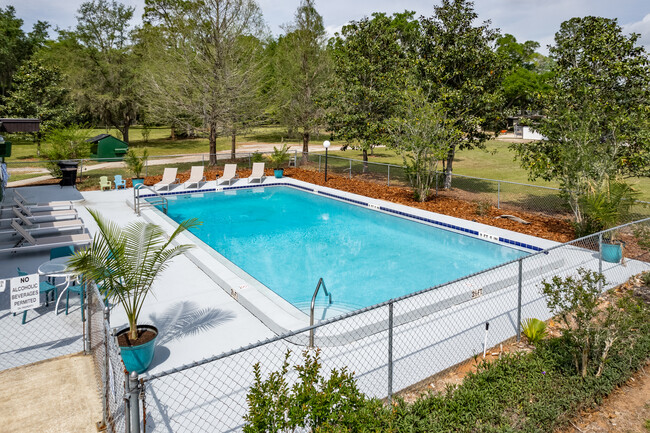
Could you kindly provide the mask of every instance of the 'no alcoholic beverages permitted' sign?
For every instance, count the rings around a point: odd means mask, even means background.
[[[31,275],[21,276],[10,279],[11,312],[16,313],[35,308],[40,305],[39,286],[39,274],[33,274]]]

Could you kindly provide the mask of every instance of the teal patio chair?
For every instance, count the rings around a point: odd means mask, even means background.
[[[57,258],[63,257],[70,256],[74,254],[74,247],[72,246],[64,246],[60,247],[57,247],[50,250],[50,260]]]
[[[41,281],[43,282],[39,282],[39,293],[45,293],[46,306],[49,306],[49,295],[53,293],[53,301],[55,301],[58,294],[58,290],[57,286],[46,281]],[[19,268],[17,268],[18,276],[25,276],[29,274],[23,271]],[[23,313],[22,325],[26,323],[27,309]]]
[[[65,312],[68,316],[69,308],[69,303],[70,293],[77,294],[80,296],[80,302],[82,321],[85,320],[84,307],[84,302],[85,288],[86,284],[84,280],[80,277],[79,283],[74,285],[69,285],[66,294],[66,307]]]
[[[126,180],[122,179],[122,176],[120,175],[115,175],[114,178],[114,183],[116,191],[120,187],[126,189]]]

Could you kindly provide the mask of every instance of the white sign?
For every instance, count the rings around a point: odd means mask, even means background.
[[[23,311],[36,308],[40,305],[39,286],[39,274],[33,274],[31,275],[21,276],[13,278],[10,281],[11,313],[19,313]]]
[[[6,280],[2,279],[0,281],[0,293],[4,292],[6,287]]]

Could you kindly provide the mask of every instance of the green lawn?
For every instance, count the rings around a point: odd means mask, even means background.
[[[509,149],[509,143],[495,140],[487,143],[486,150],[475,149],[459,151],[456,155],[453,167],[453,173],[489,179],[494,179],[556,188],[560,185],[556,182],[548,182],[540,180],[534,181],[529,180],[527,171],[519,166],[519,161],[515,161],[515,153]],[[384,148],[376,148],[373,156],[369,156],[369,162],[387,163],[399,165],[403,164],[402,158],[394,151]],[[629,180],[641,194],[640,199],[650,201],[650,178],[634,178]],[[333,155],[362,160],[362,151],[348,150],[343,152],[336,151],[330,153]],[[385,173],[385,169],[377,167],[377,171]],[[346,165],[341,161],[338,165]],[[357,171],[353,167],[353,172]]]

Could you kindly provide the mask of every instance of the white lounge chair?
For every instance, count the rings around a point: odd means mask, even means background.
[[[238,177],[236,172],[237,168],[237,164],[225,164],[222,177],[216,179],[216,184],[218,185],[222,183],[228,182],[229,185],[231,185],[233,181],[236,181]]]
[[[12,245],[5,245],[0,247],[0,253],[9,253],[30,251],[40,249],[51,249],[56,247],[72,245],[77,246],[86,245],[91,243],[92,239],[88,233],[47,237],[40,238],[36,239],[13,220],[11,226],[21,235],[22,240]]]
[[[62,217],[69,216],[69,218],[77,218],[77,213],[76,209],[58,210],[45,210],[31,209],[23,205],[21,202],[14,198],[15,206],[22,211],[25,216],[34,218],[41,217]]]
[[[185,183],[185,187],[188,189],[189,185],[196,184],[196,188],[200,188],[200,183],[205,181],[204,170],[204,166],[192,166],[190,175],[189,179]]]
[[[155,189],[161,189],[165,187],[169,190],[171,185],[179,183],[177,176],[177,168],[165,168],[161,182],[156,183],[154,186]]]
[[[43,222],[37,223],[33,222],[17,209],[17,208],[13,208],[13,213],[21,224],[22,222],[22,227],[31,234],[51,232],[57,232],[67,230],[83,230],[84,224],[81,219],[75,219],[47,222]],[[12,228],[8,227],[0,229],[0,234],[5,235],[9,234],[14,235],[18,233]]]
[[[265,163],[261,162],[258,163],[253,163],[252,172],[250,176],[248,178],[248,183],[252,183],[250,182],[258,178],[260,184],[265,177],[264,172],[265,167]]]

